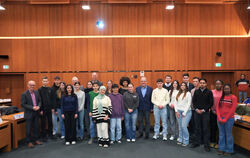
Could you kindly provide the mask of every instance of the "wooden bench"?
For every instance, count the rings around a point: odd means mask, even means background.
[[[19,112],[21,113],[18,113],[10,115],[6,115],[2,116],[2,118],[4,121],[8,121],[11,123],[12,143],[12,147],[15,149],[19,148],[18,147],[18,141],[23,140],[25,137],[26,139],[26,123],[24,118],[15,118],[15,115],[24,114],[24,112]]]
[[[0,123],[0,147],[2,150],[2,147],[4,152],[8,152],[11,151],[11,125],[9,121],[2,121],[4,122]]]

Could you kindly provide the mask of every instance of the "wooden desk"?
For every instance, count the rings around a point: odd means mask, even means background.
[[[234,141],[234,143],[241,147],[246,149],[249,150],[250,150],[250,125],[248,123],[244,122],[235,121],[233,129]]]
[[[4,152],[8,152],[11,151],[11,125],[9,121],[2,121],[4,122],[0,123],[0,148],[4,148],[3,150]]]
[[[2,116],[2,119],[6,121],[9,121],[11,123],[12,129],[11,127],[12,139],[12,147],[16,149],[17,147],[18,149],[18,141],[22,140],[22,139],[26,138],[26,123],[24,118],[14,119],[14,115],[21,114],[25,113],[23,112],[19,112],[21,113],[18,113],[10,115],[6,115]]]

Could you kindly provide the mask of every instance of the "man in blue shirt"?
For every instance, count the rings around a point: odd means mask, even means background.
[[[147,85],[147,81],[146,77],[141,77],[140,83],[141,81],[141,86],[137,87],[136,90],[136,91],[139,96],[139,100],[138,115],[139,134],[139,138],[143,137],[144,122],[143,121],[145,118],[145,139],[147,139],[149,138],[150,126],[150,113],[153,109],[153,105],[151,101],[152,91],[153,91],[152,87],[148,86]]]

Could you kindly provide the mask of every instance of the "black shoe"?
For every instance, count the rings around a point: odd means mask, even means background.
[[[145,139],[149,139],[149,135],[147,135],[143,138]]]
[[[210,148],[207,144],[206,146],[205,144],[204,149],[206,152],[210,152]]]
[[[46,138],[42,138],[42,142],[47,142],[49,140]]]
[[[51,134],[50,139],[55,140],[58,138],[54,135],[52,135]]]
[[[195,148],[201,146],[199,144],[193,143],[195,144],[191,144],[190,147],[191,148]]]
[[[136,138],[142,138],[143,137],[143,133],[140,133],[138,137]]]
[[[225,153],[222,151],[218,150],[217,153],[219,155],[223,155]]]

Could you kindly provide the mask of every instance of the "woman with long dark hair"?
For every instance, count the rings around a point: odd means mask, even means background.
[[[180,84],[182,85],[181,86],[177,95],[176,96],[175,106],[176,116],[178,121],[179,131],[179,139],[177,143],[178,144],[183,146],[187,146],[189,143],[189,133],[187,127],[191,118],[192,114],[191,109],[191,103],[192,99],[191,94],[188,90],[187,84],[184,82]]]
[[[236,96],[232,94],[232,89],[230,84],[225,84],[223,87],[222,97],[221,98],[216,108],[217,117],[218,121],[219,135],[219,148],[218,153],[219,155],[223,154],[229,156],[234,152],[234,142],[232,133],[232,129],[234,124],[234,115],[237,105],[237,98]]]
[[[177,123],[175,111],[175,100],[177,95],[179,91],[179,82],[176,80],[175,79],[172,83],[172,84],[169,95],[170,95],[169,112],[169,116],[170,114],[169,119],[170,123],[169,126],[171,131],[171,135],[170,140],[172,140],[177,139],[178,133],[178,131],[176,129],[176,123]]]
[[[65,126],[65,144],[68,145],[69,145],[71,141],[72,144],[76,144],[76,120],[78,116],[78,99],[75,93],[72,85],[68,84],[65,88],[65,94],[62,98],[62,103],[61,107],[62,115],[61,115],[64,120]]]
[[[65,89],[66,85],[65,82],[60,82],[59,87],[59,88],[56,92],[56,104],[55,111],[59,118],[60,125],[60,129],[61,139],[64,139],[65,137],[65,132],[64,121],[61,115],[62,114],[61,109],[62,100],[62,96],[65,95]],[[57,122],[57,120],[55,121]],[[55,124],[57,125],[57,123]]]

